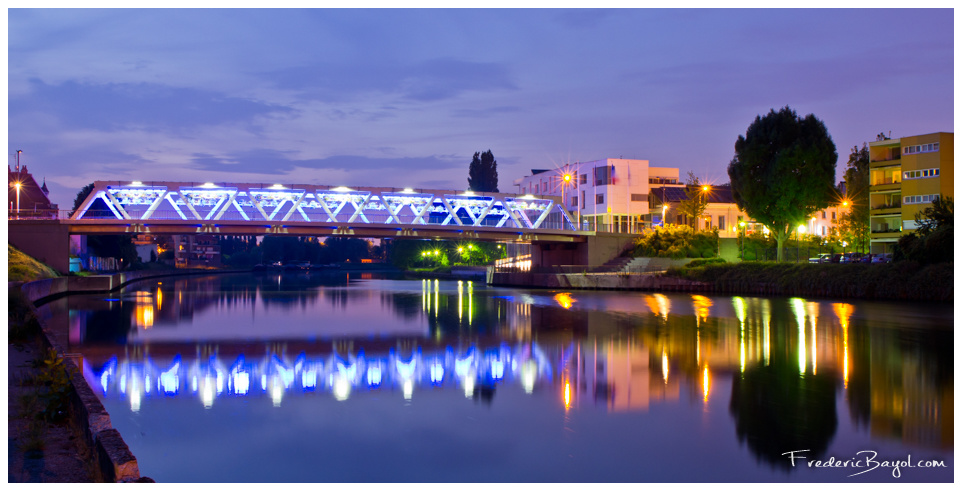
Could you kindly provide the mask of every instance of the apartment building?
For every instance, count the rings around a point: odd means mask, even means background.
[[[549,196],[561,197],[565,207],[574,219],[582,224],[582,229],[624,233],[639,233],[643,228],[651,226],[651,212],[649,208],[649,195],[653,187],[675,187],[684,186],[679,181],[679,170],[675,168],[650,167],[647,160],[608,158],[594,161],[572,163],[556,169],[533,169],[532,174],[513,181],[519,194],[529,194],[540,197]]]
[[[893,244],[904,234],[916,229],[915,214],[926,208],[938,197],[954,197],[953,187],[954,171],[954,133],[939,132],[930,134],[882,140],[869,143],[870,159],[870,246],[873,253],[891,252]]]

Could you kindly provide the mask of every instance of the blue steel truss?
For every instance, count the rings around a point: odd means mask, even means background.
[[[444,191],[398,191],[374,188],[364,190],[315,188],[311,189],[285,188],[277,185],[267,188],[236,184],[222,186],[175,183],[129,184],[97,182],[93,191],[70,219],[113,219],[123,221],[175,221],[194,222],[231,221],[270,222],[274,224],[395,224],[399,226],[438,225],[457,227],[469,226],[529,230],[563,230],[578,231],[577,224],[560,204],[551,199],[495,194],[456,194]]]

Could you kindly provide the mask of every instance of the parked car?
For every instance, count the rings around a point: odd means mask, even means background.
[[[892,258],[891,257],[891,253],[882,253],[874,255],[872,259],[872,263],[887,263],[891,262]]]
[[[844,264],[845,263],[851,263],[860,262],[860,259],[865,255],[861,253],[853,252],[851,253],[846,253],[842,255],[839,262]]]
[[[843,256],[844,255],[840,253],[836,253],[831,256],[830,262],[832,263],[836,263],[836,264],[840,263]]]
[[[818,256],[810,258],[809,261],[811,263],[826,263],[831,262],[832,254],[830,253],[819,253]]]
[[[862,256],[858,261],[858,262],[865,263],[871,263],[873,258],[876,255],[874,254],[869,253]]]

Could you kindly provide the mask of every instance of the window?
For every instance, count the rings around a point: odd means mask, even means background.
[[[719,216],[718,219],[718,226],[719,230],[724,230],[725,228],[725,217],[723,216]]]
[[[822,215],[822,219],[826,219],[827,217],[826,211],[823,210],[821,213]]]
[[[606,185],[611,184],[611,167],[606,165],[594,168],[595,186]]]
[[[581,208],[584,209],[585,207],[585,191],[581,191],[581,204],[582,202]]]
[[[824,236],[826,235],[826,226],[822,225],[821,228],[821,235]]]
[[[920,153],[935,152],[939,151],[939,143],[930,143],[930,144],[907,146],[903,148],[903,153],[907,154]]]
[[[631,201],[636,202],[648,201],[648,195],[646,194],[633,194],[635,193],[631,194]]]
[[[534,194],[539,194],[539,184],[535,184],[534,189],[533,195]]]
[[[573,196],[571,199],[571,206],[576,207],[578,206],[578,198],[577,196]]]
[[[832,220],[836,220],[836,213],[834,210],[832,213]]]
[[[604,204],[604,194],[596,194],[596,204]]]
[[[587,174],[579,174],[580,184],[584,185],[587,184]]]

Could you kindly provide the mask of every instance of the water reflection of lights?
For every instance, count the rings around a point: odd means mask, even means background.
[[[696,315],[696,326],[700,325],[700,322],[708,321],[707,320],[710,314],[710,308],[714,303],[707,297],[700,295],[691,295],[693,301],[693,305]]]
[[[854,310],[854,305],[843,303],[834,303],[832,306],[842,328],[843,344],[843,385],[846,390],[849,378],[849,362],[848,339],[848,332],[849,322]]]
[[[541,378],[551,379],[551,363],[545,353],[535,344],[526,344],[513,349],[503,345],[499,348],[488,348],[482,353],[474,346],[457,353],[451,346],[441,352],[424,355],[418,348],[408,357],[398,356],[392,349],[386,357],[367,358],[362,351],[356,356],[343,357],[335,353],[319,358],[308,357],[302,353],[292,361],[280,354],[271,354],[258,361],[249,360],[242,354],[228,367],[217,355],[186,362],[178,356],[170,363],[159,368],[150,357],[142,361],[134,361],[111,359],[96,374],[84,359],[84,369],[90,383],[100,389],[105,396],[115,393],[125,395],[137,411],[153,390],[160,398],[191,394],[198,397],[206,408],[211,408],[218,397],[268,396],[278,407],[287,393],[296,392],[308,393],[329,389],[337,400],[345,400],[357,389],[376,390],[385,384],[401,388],[405,399],[412,399],[415,387],[422,384],[440,387],[452,385],[462,385],[466,397],[472,397],[479,383],[496,384],[509,380],[519,384],[529,394]]]
[[[708,366],[706,365],[703,372],[703,378],[702,382],[703,386],[704,402],[708,401],[710,385],[710,380]]]
[[[670,309],[670,301],[665,295],[656,293],[652,295],[645,295],[645,301],[652,313],[666,320]]]
[[[571,296],[570,293],[559,293],[554,296],[555,301],[562,307],[565,309],[570,309],[575,301]]]
[[[563,393],[565,409],[568,410],[571,406],[571,393],[570,382],[566,380],[564,383],[564,391]]]
[[[800,374],[804,375],[806,371],[806,325],[805,318],[804,301],[799,298],[792,298],[790,301],[791,308],[795,315],[798,326],[798,354],[799,370]]]
[[[663,349],[662,358],[662,373],[665,384],[668,384],[669,365],[667,354]]]

